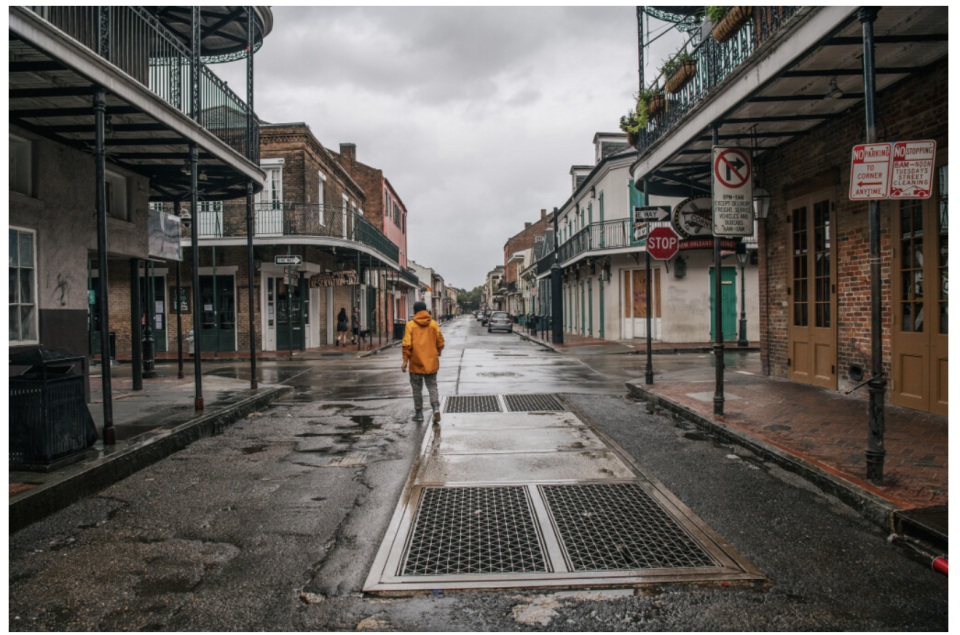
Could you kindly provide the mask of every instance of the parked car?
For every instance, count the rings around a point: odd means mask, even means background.
[[[513,323],[508,312],[497,312],[493,312],[489,319],[488,332],[492,332],[494,330],[505,330],[513,333]]]

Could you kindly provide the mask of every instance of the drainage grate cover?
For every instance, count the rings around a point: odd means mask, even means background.
[[[631,483],[579,485],[543,485],[538,487],[547,503],[571,567],[574,571],[714,567],[719,566],[676,520],[638,484]]]
[[[548,571],[531,509],[524,486],[498,487],[424,488],[407,552],[400,575],[434,575],[539,572]]]
[[[481,396],[448,396],[443,407],[443,412],[450,413],[474,413],[501,412],[499,401],[495,395],[483,395]]]
[[[529,394],[525,395],[503,395],[508,411],[513,412],[559,411],[564,411],[567,409],[561,405],[554,395],[548,394]]]

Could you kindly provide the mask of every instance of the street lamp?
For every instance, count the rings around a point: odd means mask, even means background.
[[[754,189],[753,200],[756,220],[763,220],[767,218],[771,200],[771,194],[761,187],[757,187]]]
[[[745,243],[740,242],[737,246],[736,251],[736,256],[741,268],[741,313],[739,327],[739,332],[738,347],[746,347],[749,345],[747,337],[747,323],[745,311],[745,266],[749,258]]]

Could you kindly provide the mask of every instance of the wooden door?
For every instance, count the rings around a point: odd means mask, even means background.
[[[826,191],[793,200],[788,205],[791,231],[788,296],[788,379],[836,390],[837,338],[836,257],[834,205],[830,191]]]
[[[940,154],[935,172],[934,195],[928,200],[906,200],[896,202],[892,222],[893,235],[899,238],[894,242],[892,267],[893,323],[891,374],[891,403],[945,416],[948,412],[948,187],[946,151]]]

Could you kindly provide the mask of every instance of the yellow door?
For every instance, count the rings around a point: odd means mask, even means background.
[[[946,150],[938,154],[934,183],[934,196],[925,200],[905,200],[895,202],[892,222],[894,235],[892,283],[893,301],[893,325],[891,375],[891,403],[946,416],[948,412],[948,190]]]
[[[821,192],[789,202],[789,221],[791,225],[791,252],[788,276],[788,379],[836,390],[837,337],[836,324],[837,307],[836,296],[836,256],[834,207],[830,192]]]

